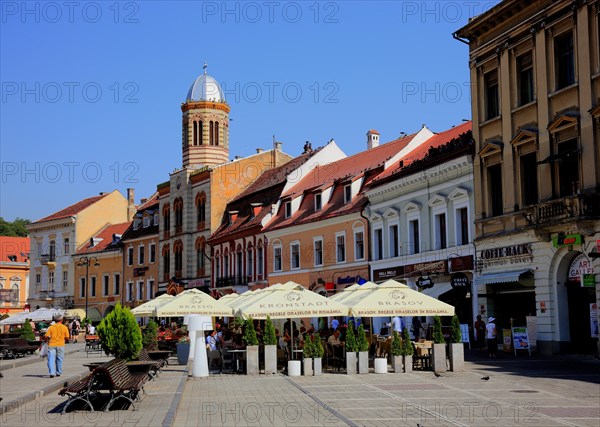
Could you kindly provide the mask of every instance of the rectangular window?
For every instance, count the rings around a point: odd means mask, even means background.
[[[443,249],[447,248],[447,241],[446,218],[446,213],[442,213],[435,216],[435,221],[436,249]]]
[[[133,282],[128,282],[127,285],[127,290],[126,295],[127,301],[132,301],[133,299]]]
[[[416,254],[420,252],[420,246],[419,225],[419,221],[420,220],[417,219],[409,221],[409,235],[411,240],[410,242],[411,250],[411,254]]]
[[[66,290],[68,286],[68,270],[64,271],[69,267],[64,266],[66,267],[63,267],[62,277],[62,282],[63,290]]]
[[[253,248],[250,248],[247,253],[247,265],[246,263],[247,274],[248,278],[253,276],[254,265],[253,267],[254,262],[253,255]]]
[[[144,282],[139,280],[137,288],[138,292],[137,299],[139,301],[143,300],[144,292]]]
[[[257,274],[262,276],[263,274],[263,269],[264,259],[263,252],[263,248],[262,246],[257,248]]]
[[[322,195],[320,192],[319,194],[315,194],[314,199],[314,210],[317,211],[321,210],[322,206]]]
[[[104,296],[108,296],[109,294],[109,276],[104,274],[102,280],[103,278],[102,295]]]
[[[468,212],[466,207],[456,210],[457,232],[457,246],[468,244],[469,242],[469,233]]]
[[[36,276],[36,286],[40,286],[41,284],[41,274],[37,273]]]
[[[382,229],[377,229],[375,230],[374,231],[374,258],[377,260],[383,259],[383,240]]]
[[[149,261],[150,263],[154,263],[156,260],[156,244],[152,243],[149,247]]]
[[[281,247],[274,247],[274,271],[281,271],[282,269],[282,256]]]
[[[90,297],[95,297],[96,295],[96,278],[97,277],[93,276],[91,277],[90,278]]]
[[[139,246],[138,249],[138,264],[144,264],[145,260],[145,247],[143,246]]]
[[[536,204],[538,201],[538,189],[537,166],[537,155],[535,151],[534,152],[520,156],[520,162],[521,182],[522,200],[523,206],[528,206]]]
[[[48,286],[50,291],[53,291],[54,289],[54,283],[55,275],[54,271],[49,271],[48,278]]]
[[[351,185],[346,185],[344,188],[344,204],[346,204],[350,202],[352,198]]]
[[[113,294],[115,295],[119,295],[120,293],[120,274],[114,274],[114,290]]]
[[[338,263],[341,262],[345,262],[346,258],[345,247],[345,235],[337,235],[336,238],[336,260]]]
[[[291,269],[296,269],[300,268],[300,244],[298,243],[294,243],[290,245],[291,257]]]
[[[391,225],[389,228],[389,250],[390,256],[391,258],[398,257],[399,253],[399,242],[398,225]]]
[[[291,202],[287,201],[289,202],[285,202],[284,206],[285,210],[285,218],[290,218],[291,216],[292,209],[291,208]]]
[[[519,105],[524,105],[534,101],[534,91],[533,68],[532,52],[530,51],[516,58],[517,70],[518,88],[519,94],[518,92]]]
[[[65,238],[64,241],[63,247],[64,255],[70,255],[70,243],[68,238]]]
[[[484,75],[485,98],[486,116],[486,120],[489,120],[499,116],[499,97],[498,74],[498,70],[494,70],[489,72]]]
[[[317,266],[322,266],[323,264],[323,243],[322,239],[317,239],[319,240],[314,240],[313,245],[314,243],[314,265]]]
[[[571,31],[554,38],[554,55],[556,75],[556,90],[575,84],[575,60],[574,55],[573,32]]]
[[[129,247],[128,249],[127,256],[127,262],[128,266],[132,266],[133,264],[134,251],[133,247]]]
[[[577,146],[577,139],[571,139],[558,144],[558,154],[561,160],[557,162],[558,166],[559,185],[560,197],[564,197],[577,194],[579,190],[579,158]]]
[[[86,279],[83,277],[81,277],[80,280],[80,298],[84,298],[86,294]]]
[[[501,164],[497,164],[488,167],[488,181],[489,197],[491,213],[491,216],[498,216],[503,214],[502,185],[502,177]]]
[[[147,294],[146,299],[149,300],[153,299],[154,289],[154,280],[150,280],[148,281],[147,290]]]
[[[358,231],[354,233],[355,247],[355,260],[360,260],[365,258],[364,247],[364,232],[362,231]]]

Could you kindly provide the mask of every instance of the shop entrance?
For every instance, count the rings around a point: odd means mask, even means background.
[[[597,338],[591,338],[590,309],[590,304],[595,303],[595,288],[591,288],[581,287],[579,283],[573,282],[567,282],[567,289],[568,304],[570,333],[570,346],[569,350],[576,353],[593,354],[597,352]]]
[[[536,306],[534,289],[516,289],[514,290],[505,290],[494,295],[494,317],[496,317],[496,325],[502,329],[507,329],[511,327],[511,318],[513,326],[526,326],[526,316],[536,316]]]

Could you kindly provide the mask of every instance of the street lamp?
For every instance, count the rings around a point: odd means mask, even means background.
[[[86,321],[88,318],[88,308],[89,274],[89,267],[93,262],[93,266],[96,267],[101,266],[97,258],[93,256],[91,257],[86,256],[82,256],[77,263],[78,266],[85,266],[86,270],[85,289],[84,288],[85,296],[85,313]]]

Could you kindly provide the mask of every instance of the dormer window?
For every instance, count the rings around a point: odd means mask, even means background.
[[[155,226],[159,225],[159,214],[157,209],[154,213],[153,218],[153,225]]]
[[[344,204],[346,204],[350,202],[352,198],[351,185],[349,184],[344,186]]]
[[[322,208],[322,194],[320,193],[318,193],[314,195],[314,208],[315,212],[321,210]]]
[[[238,216],[239,211],[235,210],[234,212],[233,210],[228,212],[229,218],[229,225],[232,225],[236,220]]]
[[[149,215],[145,215],[143,219],[143,227],[146,228],[150,226],[150,219]]]
[[[142,221],[139,219],[135,219],[133,224],[133,228],[134,230],[138,230],[140,228]]]
[[[284,209],[285,217],[286,219],[291,217],[292,213],[292,210],[291,201],[286,201],[284,204]]]

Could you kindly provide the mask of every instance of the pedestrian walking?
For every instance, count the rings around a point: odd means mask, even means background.
[[[49,327],[44,338],[48,344],[48,367],[50,378],[54,378],[54,376],[60,376],[62,373],[63,362],[65,350],[65,343],[70,337],[69,330],[63,323],[63,315],[58,315],[54,317],[54,324]]]
[[[78,320],[76,319],[74,319],[71,324],[71,339],[72,337],[74,343],[77,343],[78,341],[79,330],[80,324]]]
[[[481,319],[481,315],[477,315],[476,320],[474,324],[474,334],[477,347],[483,350],[485,346],[486,330],[486,326],[485,322]]]

